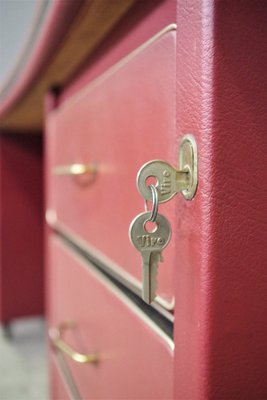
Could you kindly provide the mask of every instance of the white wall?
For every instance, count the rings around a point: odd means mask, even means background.
[[[19,52],[25,42],[36,8],[39,2],[38,0],[0,0],[0,87],[16,60]]]

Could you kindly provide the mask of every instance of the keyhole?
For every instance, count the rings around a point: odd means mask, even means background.
[[[152,222],[147,220],[144,225],[144,229],[149,233],[153,233],[157,231],[158,227],[157,223],[156,222]]]

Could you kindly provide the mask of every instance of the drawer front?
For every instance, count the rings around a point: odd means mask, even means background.
[[[123,295],[116,293],[116,289],[96,272],[85,264],[56,238],[50,238],[49,247],[50,262],[49,277],[49,326],[58,327],[62,322],[73,321],[75,327],[64,331],[64,341],[81,353],[96,353],[99,359],[98,364],[80,364],[64,356],[82,399],[172,399],[173,381],[173,355],[172,342],[151,323],[147,323],[140,310],[130,305],[129,300]]]
[[[56,216],[58,226],[68,229],[88,245],[89,250],[96,253],[98,258],[103,257],[104,262],[132,285],[140,289],[141,275],[141,257],[129,242],[128,231],[131,220],[144,209],[144,202],[136,187],[136,175],[141,166],[146,162],[153,159],[164,159],[177,166],[178,139],[176,134],[175,111],[175,51],[176,33],[174,26],[170,26],[142,48],[109,70],[48,115],[47,132],[47,145],[50,156],[48,166],[50,175],[48,191],[48,207]],[[174,219],[175,200],[160,206],[160,211],[168,217],[173,227],[173,238],[169,246],[164,251],[164,262],[160,264],[158,275],[158,301],[167,308],[173,308],[173,271],[175,262],[174,253],[175,232]],[[74,163],[92,164],[97,166],[97,174],[83,176],[56,175],[60,170],[56,167],[72,165]]]

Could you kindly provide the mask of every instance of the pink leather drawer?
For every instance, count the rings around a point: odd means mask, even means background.
[[[64,340],[75,349],[81,353],[97,353],[99,358],[98,364],[80,364],[64,356],[82,399],[171,399],[173,395],[173,356],[172,341],[164,334],[145,315],[111,284],[76,256],[56,238],[51,237],[49,243],[50,266],[48,278],[49,286],[48,298],[49,302],[49,326],[56,326],[65,321],[74,321],[77,328],[64,331]]]
[[[175,26],[171,25],[149,42],[121,61],[50,113],[47,119],[47,143],[49,180],[48,185],[48,216],[53,216],[53,223],[73,234],[92,252],[129,284],[139,289],[141,284],[141,258],[128,240],[128,230],[131,220],[144,209],[144,202],[136,187],[136,176],[139,169],[145,162],[154,159],[163,159],[177,166],[178,141],[176,133],[175,110],[175,49],[176,35]],[[164,251],[164,262],[160,264],[158,275],[158,301],[166,308],[173,308],[173,270],[175,265],[174,250],[175,237]],[[55,167],[70,165],[74,163],[96,163],[98,172],[94,179],[88,180],[66,175],[54,175]],[[169,218],[175,232],[174,217],[175,200],[160,206],[160,211]]]

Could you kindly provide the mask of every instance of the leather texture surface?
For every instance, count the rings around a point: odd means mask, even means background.
[[[175,361],[175,399],[201,400],[267,399],[267,381],[265,375],[267,367],[267,328],[266,315],[267,293],[267,231],[267,170],[266,165],[267,137],[266,133],[267,119],[267,71],[266,67],[267,55],[267,7],[264,1],[178,1],[177,20],[177,120],[179,134],[189,131],[196,136],[199,148],[199,186],[195,201],[188,203],[178,200],[176,216],[179,223],[176,246],[180,267],[176,270]]]
[[[117,265],[113,268],[139,288],[141,284],[142,262],[141,256],[131,244],[128,235],[128,230],[132,219],[138,214],[144,211],[144,200],[136,188],[136,175],[141,166],[149,160],[163,159],[177,167],[178,161],[178,148],[175,144],[176,129],[175,120],[175,56],[176,34],[175,30],[170,30],[120,66],[100,77],[55,110],[48,116],[47,131],[47,148],[50,160],[48,166],[51,179],[48,183],[48,208],[55,211],[57,215],[57,226],[65,226],[102,254]],[[175,235],[163,253],[164,261],[158,267],[158,293],[168,307],[172,307],[174,290],[173,285],[174,251]],[[99,171],[93,180],[87,184],[88,178],[82,179],[66,176],[54,176],[51,171],[55,166],[83,163],[87,164],[93,162],[97,163]],[[166,215],[170,221],[174,221],[175,202],[170,202],[160,206],[160,211]],[[107,259],[107,267],[112,265]],[[129,276],[123,275],[125,270]]]
[[[76,329],[65,330],[64,340],[78,351],[84,353],[98,352],[99,360],[98,365],[86,364],[78,364],[66,357],[65,358],[82,399],[171,399],[173,392],[173,378],[172,374],[173,366],[173,352],[163,337],[158,335],[142,318],[142,312],[133,308],[128,300],[117,296],[116,289],[104,280],[100,280],[94,269],[80,261],[74,253],[63,244],[55,236],[51,235],[49,241],[49,307],[49,326],[57,326],[64,321],[75,321]]]

